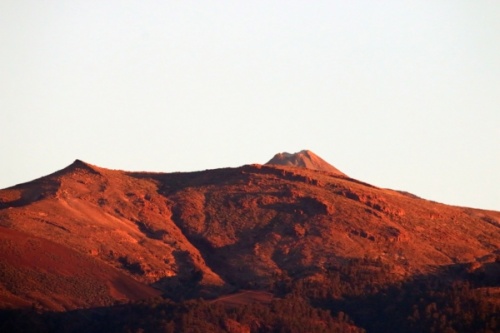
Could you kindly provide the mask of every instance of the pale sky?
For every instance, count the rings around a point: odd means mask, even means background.
[[[467,0],[429,1],[332,1],[41,1],[5,0],[0,2],[0,189],[29,181],[63,168],[77,158],[102,167],[135,171],[192,171],[267,162],[275,153],[311,150],[348,175],[377,186],[408,191],[424,198],[454,205],[500,210],[500,1]]]

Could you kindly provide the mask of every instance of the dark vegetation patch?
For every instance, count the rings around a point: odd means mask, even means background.
[[[341,266],[331,267],[322,280],[313,280],[307,277],[294,281],[276,276],[273,291],[275,295],[261,291],[244,291],[209,301],[200,299],[173,302],[168,296],[109,307],[60,312],[43,311],[34,304],[29,310],[0,310],[0,331],[5,332],[243,332],[446,332],[500,332],[498,317],[500,306],[494,295],[500,290],[500,282],[497,274],[500,263],[493,262],[471,273],[465,265],[454,265],[444,268],[432,275],[420,276],[404,282],[386,283],[390,268],[379,262],[362,259],[346,262]]]

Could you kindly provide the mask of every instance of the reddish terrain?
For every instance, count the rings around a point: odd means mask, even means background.
[[[299,167],[314,170],[318,170],[328,172],[333,175],[342,176],[347,176],[336,168],[312,152],[308,150],[303,150],[299,152],[294,154],[286,153],[287,152],[277,154],[268,162],[265,164],[272,165],[292,166]]]
[[[177,297],[195,293],[204,297],[216,297],[241,288],[270,290],[279,281],[303,281],[307,283],[321,283],[329,272],[340,269],[355,261],[364,261],[366,272],[377,269],[371,262],[385,266],[388,283],[433,273],[442,268],[460,264],[473,272],[487,269],[500,255],[500,212],[450,206],[425,200],[404,192],[380,188],[350,178],[311,152],[305,151],[296,154],[278,154],[267,164],[184,173],[158,173],[132,172],[104,169],[78,160],[66,168],[45,177],[0,191],[0,307],[37,307],[60,310],[109,305],[116,301],[146,298],[163,293]],[[494,300],[499,290],[491,289]]]
[[[0,251],[2,255],[2,288],[1,293],[4,304],[14,307],[24,307],[31,306],[33,300],[38,305],[44,308],[60,310],[83,307],[93,304],[107,303],[116,300],[133,300],[160,295],[159,291],[147,286],[95,259],[53,242],[11,229],[0,228]]]

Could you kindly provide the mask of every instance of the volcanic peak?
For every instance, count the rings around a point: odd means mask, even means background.
[[[93,165],[83,161],[77,158],[74,162],[65,168],[59,171],[59,173],[62,173],[73,172],[77,170],[84,170],[91,173],[95,174],[99,174],[102,168]]]
[[[334,174],[340,176],[346,176],[345,174],[333,166],[311,151],[309,150],[303,150],[293,154],[285,152],[279,153],[274,156],[271,160],[266,163],[266,165],[273,165],[290,166],[323,171]]]

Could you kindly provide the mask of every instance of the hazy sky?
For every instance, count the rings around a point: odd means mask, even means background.
[[[6,0],[0,2],[0,189],[34,179],[62,168],[77,158],[102,167],[139,171],[189,171],[267,162],[276,153],[310,149],[350,176],[383,187],[406,190],[425,198],[450,204],[500,210],[500,0],[401,1],[100,1],[40,1]]]

